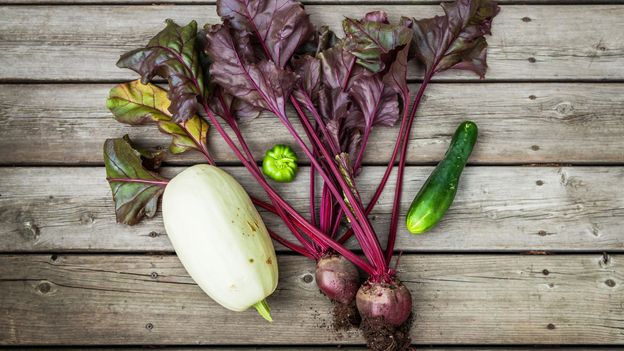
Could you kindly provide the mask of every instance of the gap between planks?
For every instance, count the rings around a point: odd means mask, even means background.
[[[363,347],[338,345],[332,346],[318,346],[300,345],[278,346],[184,346],[159,345],[151,345],[147,346],[118,346],[114,347],[98,346],[53,346],[44,348],[38,347],[6,347],[0,346],[0,350],[21,351],[34,351],[55,350],[62,351],[66,350],[109,351],[146,351],[150,350],[161,351],[295,351],[299,350],[306,351],[364,351],[369,349]],[[534,345],[516,345],[512,346],[506,345],[470,346],[444,345],[411,345],[418,346],[418,350],[443,351],[608,351],[622,348],[618,346],[593,346],[589,347],[585,346],[546,346],[538,347]]]

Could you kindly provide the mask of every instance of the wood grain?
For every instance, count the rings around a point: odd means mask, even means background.
[[[344,350],[349,351],[363,351],[368,349],[362,346],[337,345],[323,346],[299,346],[295,348],[291,347],[277,346],[273,347],[269,346],[244,346],[240,347],[222,346],[171,347],[169,346],[154,346],[152,345],[148,347],[149,350],[178,351],[294,351],[298,350],[307,351],[340,351]],[[545,347],[543,348],[534,346],[526,347],[503,347],[499,346],[493,347],[449,347],[427,345],[423,346],[419,346],[417,350],[444,351],[554,351],[609,351],[614,349],[608,346],[600,347],[587,347],[569,346]],[[80,350],[105,351],[145,351],[146,347],[96,347],[82,346]],[[26,347],[22,348],[12,347],[5,347],[4,350],[17,351],[25,351],[34,350],[39,351],[44,350],[48,351],[50,348]],[[53,349],[65,351],[75,350],[75,347],[56,347]]]
[[[299,346],[295,348],[291,347],[277,346],[273,347],[269,346],[243,346],[239,347],[223,346],[187,346],[183,347],[157,346],[152,345],[147,349],[152,350],[175,351],[294,351],[298,350],[309,351],[334,351],[338,350],[355,351],[363,351],[368,349],[362,346],[337,345],[325,346]],[[589,347],[567,346],[547,347],[543,348],[534,346],[526,347],[503,347],[499,346],[493,347],[450,347],[426,345],[418,348],[418,350],[443,351],[554,351],[609,351],[614,349],[608,346],[600,347]],[[135,347],[104,347],[82,346],[80,350],[99,351],[145,351],[146,347],[139,346]],[[27,351],[31,350],[40,351],[44,350],[48,351],[50,348],[28,347],[19,348],[17,347],[4,347],[3,350],[18,351]],[[67,351],[77,349],[74,347],[54,347],[55,350]]]
[[[409,236],[400,220],[397,250],[414,251],[507,251],[522,252],[532,250],[563,251],[624,251],[622,224],[624,217],[624,167],[470,167],[465,170],[454,205],[439,226],[426,235]],[[105,180],[105,169],[98,168],[0,168],[0,252],[115,251],[131,252],[154,251],[172,251],[159,214],[153,219],[132,227],[116,224],[110,190]],[[308,213],[308,170],[304,167],[295,182],[275,187],[302,213]],[[394,188],[392,180],[370,218],[384,243],[388,225]],[[413,197],[431,171],[431,167],[411,167],[406,170],[406,175],[401,214],[405,213]],[[368,167],[358,179],[358,186],[367,203],[383,172],[382,167]],[[226,169],[240,180],[250,193],[260,197],[265,195],[244,168],[236,167]],[[266,224],[280,233],[288,234],[280,219],[265,215]],[[180,168],[168,168],[165,173],[170,176],[179,172]]]
[[[478,142],[470,162],[474,164],[506,164],[555,162],[570,163],[624,163],[624,84],[538,83],[447,84],[439,83],[430,86],[417,117],[410,139],[409,164],[430,164],[438,161],[445,151],[456,126],[463,120],[471,119],[479,125],[480,133]],[[0,85],[0,149],[11,151],[0,153],[0,165],[101,165],[103,140],[128,134],[145,146],[167,146],[170,138],[160,133],[155,126],[131,127],[116,122],[105,106],[105,100],[113,84],[84,85],[80,84],[47,84],[21,85]],[[265,150],[277,143],[294,144],[291,136],[275,117],[267,114],[242,126],[245,137],[260,161]],[[374,131],[365,158],[366,164],[386,164],[395,142],[399,126],[392,128],[379,128]],[[230,163],[238,161],[216,132],[211,132],[210,147],[217,160]],[[168,158],[171,164],[191,164],[203,161],[198,153],[190,152],[184,155]]]
[[[211,301],[190,279],[175,256],[93,255],[1,255],[0,260],[0,316],[0,343],[4,345],[53,344],[257,344],[350,344],[363,342],[357,332],[335,333],[330,328],[330,303],[320,294],[312,279],[314,264],[300,257],[280,256],[280,283],[277,290],[268,300],[275,321],[269,325],[253,312],[234,313],[226,310]],[[401,262],[399,275],[413,293],[415,318],[411,337],[417,344],[598,344],[624,344],[624,293],[624,257],[619,255],[590,255],[537,256],[477,255],[405,255]]]
[[[183,23],[196,18],[200,23],[216,21],[215,7],[211,5],[109,6],[45,6],[0,6],[0,80],[11,81],[27,80],[36,81],[73,81],[124,80],[133,78],[135,74],[116,68],[115,63],[121,53],[145,44],[147,40],[160,30],[166,17]],[[572,79],[603,80],[624,80],[624,20],[624,7],[615,5],[541,6],[508,5],[504,7],[495,21],[492,38],[488,38],[489,45],[488,62],[491,68],[487,75],[489,80],[568,80]],[[367,6],[353,5],[309,5],[307,9],[314,23],[330,25],[334,29],[338,28],[344,16],[360,17],[365,11],[383,8],[395,19],[402,15],[426,17],[441,13],[440,7],[435,5],[377,5]],[[441,74],[439,79],[475,79],[474,75],[462,73]],[[413,78],[421,77],[417,68],[410,73]]]
[[[214,5],[217,0],[113,0],[0,0],[0,5],[92,5],[103,4],[126,5],[140,5],[163,4],[186,5],[190,4],[195,5]],[[378,6],[381,1],[377,0],[301,0],[300,2],[307,6],[316,5],[355,5]],[[523,0],[498,0],[498,4],[533,4],[537,5],[560,4],[578,4],[579,0],[533,0],[529,1]],[[399,4],[408,5],[437,4],[440,2],[433,0],[386,0],[385,2],[395,5]],[[584,0],[583,4],[621,4],[623,0]]]

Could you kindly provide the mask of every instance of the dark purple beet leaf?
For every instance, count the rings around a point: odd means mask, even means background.
[[[321,26],[318,30],[314,32],[312,36],[297,49],[294,56],[308,55],[313,56],[317,55],[323,51],[333,47],[339,43],[339,39],[334,32],[330,30],[328,26]]]
[[[298,101],[305,105],[306,99],[303,94],[307,95],[312,101],[316,101],[321,85],[321,61],[313,56],[305,55],[299,58],[293,59],[293,64],[295,72],[300,78],[300,88],[296,90],[292,93]]]
[[[169,87],[168,95],[171,102],[169,109],[175,121],[185,121],[197,113],[197,97],[203,94],[204,87],[201,67],[196,49],[197,25],[195,21],[190,22],[187,26],[181,27],[171,20],[167,20],[165,29],[151,39],[146,47],[134,50],[122,55],[117,63],[119,67],[132,69],[141,75],[143,84],[148,83],[155,75],[168,79]]]
[[[388,70],[384,75],[382,79],[387,88],[391,89],[396,93],[400,95],[404,105],[409,104],[409,88],[407,82],[407,65],[409,58],[409,54],[411,47],[411,43],[407,43],[402,49],[397,52],[395,59],[390,65]]]
[[[500,9],[496,3],[490,0],[458,0],[454,2],[441,4],[446,15],[426,19],[406,21],[412,27],[414,34],[414,43],[417,58],[425,65],[428,74],[439,72],[450,69],[456,69],[473,71],[483,78],[487,69],[486,57],[487,43],[483,35],[490,34],[492,18],[496,16]]]
[[[215,86],[213,89],[213,93],[209,102],[209,104],[214,113],[226,120],[232,118],[232,122],[241,121],[247,121],[255,118],[259,116],[261,112],[259,109],[240,99],[235,97],[224,91],[221,87]]]
[[[360,166],[369,138],[374,126],[378,125],[385,126],[393,126],[399,118],[400,114],[398,99],[396,92],[389,87],[385,86],[381,78],[377,74],[372,76],[362,76],[355,79],[350,90],[351,98],[359,108],[364,118],[364,124],[361,134],[361,141],[358,152],[351,154],[354,168],[353,173],[357,175],[359,171]]]
[[[224,21],[230,24],[236,31],[246,31],[251,33],[262,41],[264,48],[270,55],[269,59],[273,60],[279,67],[284,68],[299,46],[308,41],[313,32],[313,27],[309,21],[308,16],[299,2],[291,0],[217,0],[217,11]]]
[[[346,35],[345,42],[345,49],[357,57],[357,62],[373,72],[380,72],[386,70],[389,63],[393,61],[397,50],[399,50],[411,40],[412,36],[411,31],[406,26],[389,24],[385,12],[379,11],[369,13],[361,20],[357,20],[350,18],[343,19],[343,29]]]
[[[385,86],[382,80],[376,75],[372,76],[363,76],[358,78],[354,81],[350,92],[353,100],[359,107],[363,114],[366,124],[366,128],[369,129],[376,125],[393,126],[399,117],[399,109],[397,95],[393,90]]]
[[[323,77],[323,83],[327,86],[334,89],[339,88],[345,91],[348,84],[355,65],[356,57],[350,53],[344,50],[342,46],[338,45],[322,52],[318,55],[321,62]]]
[[[338,146],[339,151],[347,153],[352,155],[356,155],[361,145],[361,138],[365,125],[365,120],[361,111],[352,104],[347,93],[338,88],[334,89],[326,88],[320,91],[319,98],[319,112],[325,121],[330,136],[333,140],[334,145]]]
[[[115,207],[117,222],[132,225],[136,224],[144,217],[152,218],[157,210],[158,199],[164,191],[167,179],[147,169],[144,163],[144,157],[148,153],[144,150],[139,151],[132,146],[128,137],[124,136],[123,138],[107,139],[104,145],[104,159],[108,181],[112,191]]]
[[[254,56],[249,50],[245,51],[241,46],[241,37],[234,39],[233,34],[228,25],[214,25],[211,30],[207,32],[207,46],[204,50],[212,62],[210,72],[212,81],[223,88],[230,94],[245,101],[254,106],[285,115],[285,105],[297,81],[297,76],[293,73],[278,67],[271,61],[262,61],[254,63]]]

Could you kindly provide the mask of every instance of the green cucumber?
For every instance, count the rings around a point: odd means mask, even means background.
[[[433,171],[414,199],[406,216],[406,227],[413,234],[421,234],[432,228],[441,220],[453,201],[456,194],[461,174],[477,140],[478,132],[477,124],[470,121],[464,121],[457,128],[450,145],[443,159]]]

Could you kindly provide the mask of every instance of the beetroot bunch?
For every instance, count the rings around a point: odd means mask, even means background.
[[[122,55],[117,65],[139,72],[145,85],[156,75],[168,81],[168,113],[165,117],[117,118],[122,122],[132,124],[157,123],[161,131],[173,137],[171,151],[175,153],[193,149],[200,151],[211,165],[215,163],[207,143],[208,127],[214,128],[265,191],[268,199],[252,199],[256,205],[280,218],[296,240],[290,240],[271,232],[273,239],[288,248],[317,262],[316,281],[321,291],[340,306],[353,307],[353,318],[358,314],[369,335],[388,333],[388,342],[371,341],[370,347],[382,349],[401,349],[410,343],[405,327],[412,311],[412,296],[396,275],[396,270],[390,266],[398,227],[399,207],[408,141],[415,114],[428,84],[436,74],[448,70],[469,70],[483,77],[486,70],[486,34],[490,34],[491,22],[500,9],[492,0],[461,0],[443,5],[444,15],[419,20],[405,16],[393,24],[384,11],[369,12],[359,19],[345,18],[342,24],[344,34],[337,35],[326,27],[315,28],[299,2],[292,0],[217,0],[217,11],[223,23],[206,25],[199,32],[194,21],[183,27],[171,22],[145,46]],[[275,191],[274,185],[265,178],[240,128],[241,123],[251,123],[262,112],[268,113],[281,122],[311,164],[309,213],[299,213]],[[370,201],[364,202],[359,194],[357,181],[371,133],[400,123],[399,132],[385,171]],[[368,217],[389,179],[395,163],[398,167],[390,228],[377,234]],[[119,204],[118,209],[134,223],[156,204],[149,198],[141,203]],[[420,68],[423,72],[422,82],[414,94],[408,85],[408,71],[415,72]],[[343,245],[354,236],[363,257]],[[402,343],[395,340],[394,332],[406,334]],[[380,236],[387,236],[385,248],[380,243]],[[316,195],[317,181],[322,193]],[[366,275],[362,280],[359,271]]]

